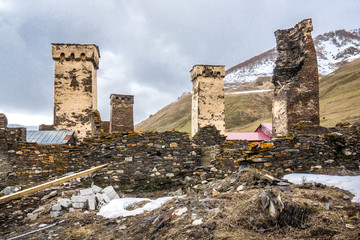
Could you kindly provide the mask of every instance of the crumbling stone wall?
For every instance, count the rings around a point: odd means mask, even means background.
[[[327,133],[318,134],[317,129],[311,134],[296,134],[291,137],[283,137],[264,142],[226,141],[216,128],[212,126],[208,126],[201,130],[197,136],[191,139],[188,134],[174,131],[164,132],[145,132],[105,134],[101,130],[95,138],[85,139],[79,146],[53,145],[40,145],[33,143],[26,143],[24,139],[24,129],[0,129],[0,155],[2,162],[0,170],[0,188],[10,185],[36,183],[48,180],[53,177],[107,163],[107,167],[97,172],[94,177],[89,180],[101,185],[110,183],[117,184],[124,190],[148,190],[165,188],[185,183],[186,179],[210,180],[216,178],[222,178],[245,166],[251,166],[267,170],[278,176],[292,172],[305,172],[347,174],[359,174],[360,158],[360,124],[339,124],[334,128],[328,129]],[[203,158],[208,154],[204,151],[210,147],[215,147],[214,154],[204,167]]]
[[[119,132],[133,132],[134,130],[133,111],[134,97],[133,95],[129,95],[111,94],[110,99],[110,103],[111,107],[110,112],[110,133]]]
[[[110,163],[106,168],[96,173],[96,177],[93,180],[100,185],[110,182],[117,182],[122,189],[152,189],[163,188],[169,184],[176,185],[181,183],[185,175],[191,175],[194,167],[198,164],[200,156],[200,147],[192,145],[188,134],[170,131],[161,133],[155,132],[119,133],[109,135],[100,133],[96,137],[89,139],[85,138],[83,142],[77,146],[57,145],[39,145],[35,143],[28,143],[21,141],[11,141],[7,142],[7,146],[0,152],[7,153],[7,163],[12,166],[11,171],[8,169],[1,169],[2,173],[0,186],[12,185],[22,183],[36,182],[45,181],[52,177],[59,176],[68,172],[73,172],[87,169],[93,166],[97,166],[106,163]]]
[[[239,167],[251,165],[261,169],[265,169],[272,172],[277,176],[292,172],[303,172],[340,174],[343,172],[345,174],[354,173],[359,174],[360,166],[360,146],[359,142],[360,138],[360,124],[339,124],[334,128],[329,129],[327,133],[319,134],[297,134],[291,137],[283,137],[261,142],[235,141],[226,141],[221,147],[221,152],[218,154],[216,162],[218,169],[229,169],[234,170]]]
[[[205,65],[195,65],[190,72],[193,85],[192,96],[192,125],[191,132],[193,137],[197,133],[199,129],[208,125],[214,125],[219,130],[221,134],[225,134],[225,112],[223,80],[225,73],[225,66]]]
[[[8,123],[6,115],[2,113],[0,113],[0,128],[6,128]]]
[[[310,121],[316,125],[319,125],[319,92],[318,69],[316,53],[311,34],[313,27],[311,19],[305,19],[299,23],[293,28],[282,30],[277,30],[275,33],[277,44],[278,57],[276,61],[276,65],[272,81],[275,86],[272,112],[273,114],[273,136],[288,136],[291,132],[294,125],[300,121]]]
[[[54,128],[57,130],[73,130],[77,139],[81,140],[85,137],[90,137],[94,135],[92,123],[92,111],[97,109],[97,70],[99,66],[99,50],[97,46],[92,44],[52,44],[52,57],[55,61],[54,96]]]

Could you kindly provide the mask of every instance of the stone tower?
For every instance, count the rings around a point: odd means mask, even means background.
[[[133,132],[134,130],[133,112],[134,96],[132,95],[127,95],[111,94],[110,99],[111,110],[110,115],[110,133],[117,132]]]
[[[275,33],[277,44],[278,57],[276,61],[276,65],[272,81],[275,86],[272,113],[273,111],[273,134],[275,137],[282,136],[286,136],[290,134],[294,125],[300,121],[310,121],[315,125],[319,125],[319,83],[317,59],[315,48],[311,34],[313,27],[311,19],[305,19],[292,28],[284,30],[277,30]]]
[[[57,130],[73,130],[77,139],[81,140],[85,137],[92,137],[95,131],[95,126],[92,114],[92,111],[97,110],[97,70],[99,66],[99,59],[100,55],[98,46],[91,44],[62,44],[52,43],[52,57],[55,62],[54,97],[54,128]]]
[[[0,128],[6,128],[8,123],[6,115],[2,113],[0,113]]]
[[[209,125],[214,125],[221,134],[225,134],[225,111],[224,96],[223,79],[225,75],[225,66],[221,65],[195,65],[190,72],[191,80],[193,84],[192,97],[192,125],[191,129],[193,137],[197,133],[200,128]]]

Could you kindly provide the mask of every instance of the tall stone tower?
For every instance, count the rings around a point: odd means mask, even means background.
[[[117,132],[133,132],[134,130],[133,112],[134,96],[132,95],[127,95],[111,94],[110,99],[111,110],[110,115],[110,133]]]
[[[55,62],[54,95],[54,128],[57,130],[73,130],[77,139],[81,140],[85,137],[92,137],[95,131],[95,126],[92,114],[92,111],[97,110],[97,70],[99,67],[99,59],[100,55],[98,46],[91,44],[64,44],[52,43],[52,57]]]
[[[0,113],[0,128],[6,128],[8,123],[6,115],[2,113]]]
[[[225,66],[221,65],[195,65],[190,72],[191,80],[193,84],[192,99],[192,125],[191,129],[193,137],[197,133],[200,128],[209,125],[214,125],[221,134],[225,134],[225,111],[224,96],[223,79],[225,75]]]
[[[315,48],[311,34],[313,27],[311,19],[305,19],[292,28],[283,30],[277,30],[275,33],[277,44],[277,50],[279,54],[277,60],[272,81],[275,86],[273,104],[273,136],[286,136],[291,132],[294,125],[300,121],[309,121],[316,125],[319,125],[319,83],[317,59]]]

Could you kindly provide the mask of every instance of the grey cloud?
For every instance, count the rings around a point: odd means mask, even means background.
[[[224,64],[228,68],[275,46],[274,31],[280,28],[288,28],[304,18],[313,17],[314,25],[314,35],[340,28],[358,28],[360,4],[357,0],[348,0],[340,1],[330,0],[306,1],[275,0],[271,1],[265,0],[223,0],[172,1],[162,0],[153,1],[147,0],[110,0],[104,1],[86,0],[50,0],[31,1],[17,0],[10,1],[0,0],[0,112],[19,112],[29,114],[34,113],[52,116],[54,63],[51,57],[51,42],[84,43],[93,43],[99,45],[101,56],[98,77],[98,95],[99,109],[104,120],[109,118],[109,94],[114,93],[135,95],[135,121],[139,122],[178,97],[182,92],[191,90],[189,72],[194,64]]]

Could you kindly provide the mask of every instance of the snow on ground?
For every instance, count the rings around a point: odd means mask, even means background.
[[[173,198],[174,197],[164,197],[153,200],[146,198],[127,198],[115,199],[111,201],[106,205],[101,208],[98,214],[106,218],[112,218],[121,217],[134,216],[142,213],[145,211],[151,211],[155,209],[160,207],[169,200]],[[144,201],[149,201],[143,207],[134,209],[135,210],[126,210],[127,207],[135,203],[141,202]]]
[[[353,199],[352,198],[352,202],[360,202],[360,176],[334,176],[328,175],[312,174],[292,173],[294,174],[289,174],[284,176],[284,179],[286,179],[291,182],[295,184],[310,183],[314,182],[321,183],[326,185],[340,188],[349,191],[355,195]]]

